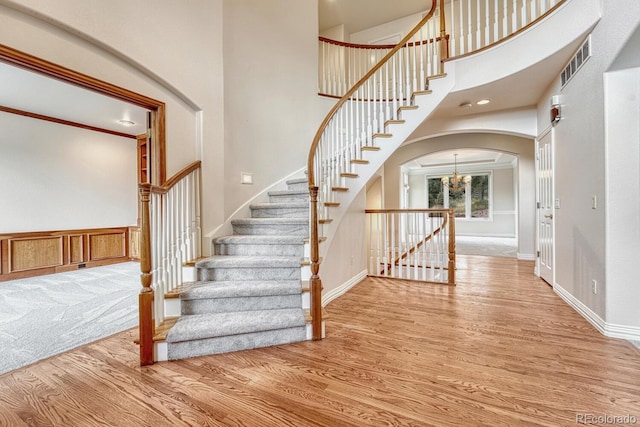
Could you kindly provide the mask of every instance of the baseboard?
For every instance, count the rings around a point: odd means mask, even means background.
[[[609,337],[620,338],[636,342],[640,341],[640,327],[638,327],[608,323],[605,322],[605,335]]]
[[[324,307],[332,301],[345,293],[354,286],[363,280],[367,275],[367,270],[364,270],[354,276],[346,282],[334,289],[323,295],[322,300],[322,306]]]
[[[517,255],[516,255],[518,260],[535,261],[536,258],[534,254],[527,254],[517,253]]]
[[[553,288],[554,292],[559,295],[562,299],[576,311],[590,323],[601,333],[605,336],[605,321],[588,307],[555,282]]]
[[[604,320],[592,310],[556,283],[552,288],[560,297],[598,330],[599,332],[608,337],[617,338],[633,341],[640,341],[640,327],[623,325],[608,323]]]

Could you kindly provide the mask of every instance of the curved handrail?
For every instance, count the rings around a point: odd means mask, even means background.
[[[164,194],[171,190],[177,183],[193,172],[201,167],[201,161],[198,160],[192,163],[181,170],[174,175],[166,181],[161,186],[149,185],[149,191],[153,193]]]
[[[392,58],[393,80],[391,84],[395,107],[396,101],[396,69],[402,75],[406,65],[406,72],[405,77],[409,82],[409,64],[407,60],[411,55],[407,48],[405,55],[405,61],[397,69],[395,59],[397,54],[418,32],[422,37],[421,30],[433,17],[438,7],[438,0],[432,0],[431,9],[417,25],[390,51],[355,84],[351,87],[331,109],[322,122],[315,135],[309,150],[307,169],[310,197],[310,248],[311,276],[310,281],[311,299],[312,335],[313,340],[322,339],[322,285],[319,275],[318,199],[319,189],[316,180],[315,166],[316,156],[322,139],[329,125],[336,116],[336,113],[345,107],[352,96],[359,90],[364,90],[366,83],[370,93],[372,89],[368,80],[373,79],[373,92],[383,93],[383,81],[382,66],[387,67]],[[320,160],[335,166],[331,173],[337,176],[342,176],[346,171],[337,166],[339,160],[343,165],[346,157],[339,159],[330,155]],[[418,84],[417,74],[414,69],[413,76],[413,84],[405,86],[400,85],[399,99],[403,98],[403,89],[415,91]],[[371,140],[373,134],[379,132],[373,128],[369,120],[365,139]],[[441,14],[440,27],[440,35],[444,37],[444,18]],[[424,87],[424,70],[421,69],[420,81],[419,86]],[[384,76],[386,83],[386,91],[389,92],[389,73]],[[446,49],[440,46],[440,60],[446,53]],[[414,65],[416,61],[415,44],[412,48]],[[344,188],[329,186],[333,190],[344,190]],[[380,70],[380,78],[376,81],[376,74]],[[444,0],[439,0],[440,6],[444,5]],[[354,135],[354,125],[349,130]],[[355,137],[352,142],[354,143],[361,137]],[[411,93],[404,93],[408,99]],[[399,54],[398,64],[403,55]],[[364,108],[360,112],[364,116]],[[342,150],[347,151],[346,145]],[[371,117],[371,108],[368,115]],[[374,118],[373,123],[378,122]]]
[[[432,6],[430,10],[420,22],[388,53],[370,70],[350,89],[345,93],[342,97],[332,108],[324,119],[315,135],[309,151],[307,168],[309,187],[315,187],[315,178],[313,168],[315,153],[321,137],[328,123],[332,119],[339,108],[343,106],[358,89],[377,71],[397,52],[432,18],[437,8],[437,0],[432,0]]]
[[[331,39],[325,37],[319,36],[318,39],[320,41],[338,46],[370,50],[375,50],[392,49],[398,46],[394,44],[376,45],[360,44],[340,41]],[[439,36],[431,40],[423,40],[416,42],[411,42],[405,44],[410,47],[428,43],[426,42],[438,42],[443,38]]]

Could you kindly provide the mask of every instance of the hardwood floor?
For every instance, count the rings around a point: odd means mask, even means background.
[[[640,351],[626,341],[604,337],[561,300],[548,285],[533,276],[533,263],[504,258],[459,256],[456,287],[368,278],[328,306],[327,335],[325,340],[157,364],[139,368],[135,329],[0,376],[0,426],[289,426],[573,426],[581,415],[583,420],[597,421],[587,416],[621,416],[640,425]]]

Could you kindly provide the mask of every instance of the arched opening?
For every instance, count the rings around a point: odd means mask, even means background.
[[[518,184],[517,180],[518,156],[508,152],[495,150],[472,148],[459,148],[432,152],[403,163],[400,168],[402,187],[401,192],[401,207],[407,209],[424,209],[453,208],[456,216],[456,237],[457,253],[471,255],[483,255],[517,257],[517,214]]]

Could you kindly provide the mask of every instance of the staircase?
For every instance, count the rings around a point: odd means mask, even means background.
[[[251,205],[251,217],[232,221],[233,235],[213,239],[214,255],[195,263],[197,281],[184,285],[178,293],[180,304],[180,317],[166,335],[167,358],[171,360],[303,341],[309,338],[306,313],[309,303],[308,290],[303,288],[305,240],[309,234],[309,196],[307,179],[287,180],[287,190],[269,192],[269,202]]]

